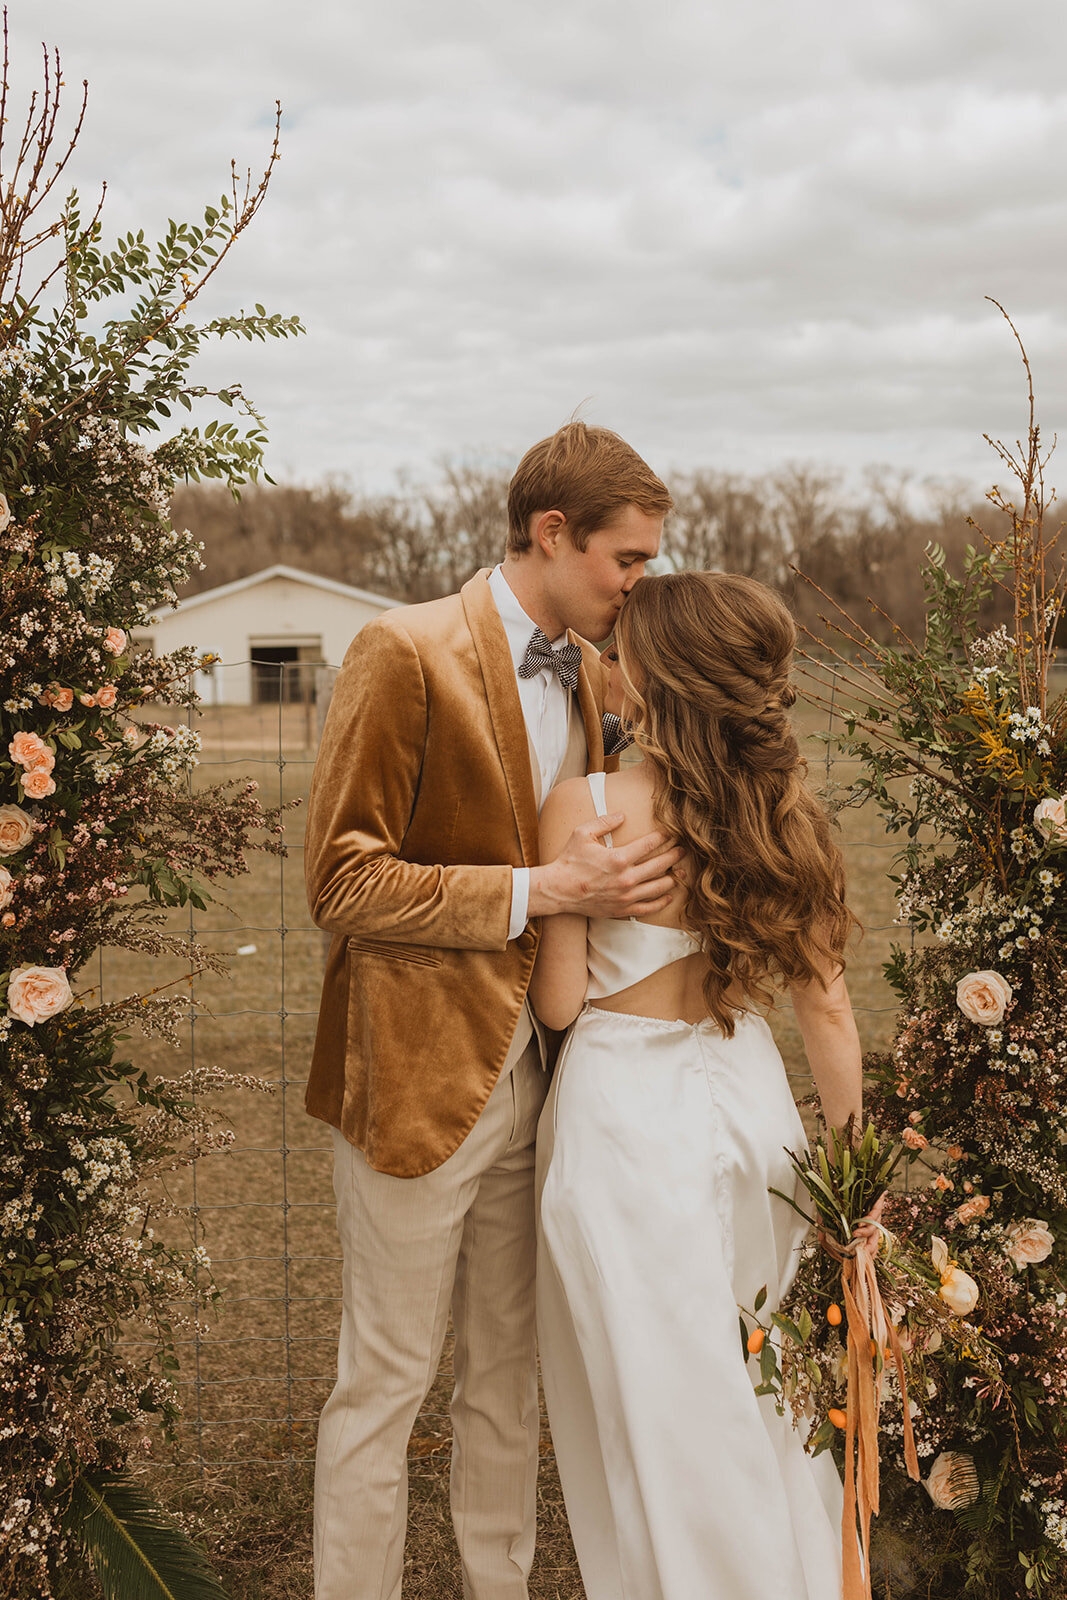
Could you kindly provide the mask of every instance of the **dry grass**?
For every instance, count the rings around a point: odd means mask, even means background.
[[[201,1012],[180,1054],[151,1041],[130,1041],[139,1058],[158,1071],[179,1071],[190,1058],[257,1075],[275,1086],[269,1094],[232,1094],[222,1106],[238,1135],[231,1153],[202,1162],[173,1188],[174,1198],[197,1206],[223,1298],[217,1313],[184,1355],[186,1419],[178,1453],[172,1458],[163,1447],[149,1473],[160,1496],[200,1526],[235,1600],[290,1600],[310,1594],[310,1466],[317,1413],[331,1385],[339,1314],[339,1268],[326,1129],[303,1114],[302,1097],[320,983],[323,938],[307,921],[302,882],[302,807],[287,816],[288,859],[256,856],[249,875],[232,890],[232,914],[215,908],[195,918],[198,938],[232,958],[229,977],[198,979],[193,987]],[[447,1506],[449,1355],[448,1349],[411,1441],[411,1514],[405,1594],[411,1600],[449,1600],[461,1592]],[[311,773],[313,730],[301,707],[212,710],[201,725],[206,745],[198,782],[251,773],[259,777],[265,804],[303,797]],[[853,905],[868,931],[857,952],[850,983],[866,1046],[880,1046],[891,1032],[892,998],[879,971],[891,938],[892,888],[886,877],[891,850],[870,813],[846,812],[842,821]],[[530,1593],[539,1600],[579,1600],[582,1595],[546,1428],[537,1559]],[[107,952],[98,971],[106,997],[153,986],[183,969]],[[792,1018],[783,1011],[771,1019],[797,1094],[811,1086]],[[825,776],[825,749],[812,739],[809,753],[816,782]],[[809,735],[826,722],[809,711],[800,724]],[[838,786],[850,778],[842,762],[831,773]],[[235,954],[252,943],[255,954]]]

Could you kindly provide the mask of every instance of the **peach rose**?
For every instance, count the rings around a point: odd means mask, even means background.
[[[107,630],[103,642],[103,648],[114,656],[120,656],[127,647],[127,635],[124,629],[111,625]]]
[[[982,1194],[976,1194],[958,1208],[955,1214],[958,1223],[965,1225],[987,1213],[990,1205],[989,1197]]]
[[[56,792],[56,784],[49,772],[41,768],[36,768],[24,773],[19,780],[26,796],[31,799],[38,800],[48,797]]]
[[[90,708],[95,707],[97,703],[95,697],[91,694],[79,694],[78,699],[81,705]]]
[[[73,998],[65,968],[49,968],[34,966],[22,966],[11,971],[7,999],[8,1009],[17,1018],[30,1026],[54,1016],[72,1003]]]
[[[1033,822],[1036,829],[1047,840],[1058,843],[1067,843],[1067,796],[1056,798],[1049,798],[1042,801],[1036,806],[1033,816]]]
[[[940,1296],[954,1315],[963,1316],[973,1310],[979,1298],[979,1288],[971,1277],[950,1260],[945,1242],[935,1235],[931,1242],[931,1255],[933,1263],[941,1278]]]
[[[115,685],[110,683],[105,683],[96,692],[96,704],[103,709],[109,709],[114,706],[117,698],[117,689]]]
[[[12,761],[23,766],[28,770],[42,769],[50,772],[54,766],[54,755],[38,734],[24,731],[20,731],[15,734],[8,747]]]
[[[956,1001],[959,1008],[968,1019],[975,1023],[990,1027],[1000,1022],[1003,1018],[1006,1007],[1013,997],[1012,986],[999,974],[992,971],[969,972],[957,982]]]
[[[10,523],[12,519],[12,515],[6,494],[0,493],[0,532],[3,532]]]
[[[1046,1223],[1038,1219],[1027,1218],[1009,1225],[1006,1231],[1008,1239],[1004,1247],[1006,1253],[1017,1269],[1044,1261],[1051,1253],[1055,1243],[1054,1237]]]
[[[66,712],[70,710],[73,704],[74,697],[73,690],[68,687],[57,687],[51,690],[49,703],[59,712]]]
[[[7,911],[0,918],[0,924],[8,928],[14,926],[16,919],[14,912]]]
[[[979,1483],[973,1457],[962,1453],[946,1451],[939,1454],[932,1464],[928,1478],[923,1481],[933,1503],[938,1509],[955,1510],[974,1504],[980,1494]]]
[[[916,1151],[920,1151],[928,1147],[929,1141],[926,1136],[917,1131],[913,1126],[907,1126],[902,1133],[902,1140],[907,1147]]]
[[[7,804],[0,806],[0,855],[11,855],[21,850],[32,840],[34,831],[32,818],[17,805]]]
[[[0,909],[7,907],[13,898],[13,891],[12,887],[13,881],[12,875],[6,867],[0,865]]]

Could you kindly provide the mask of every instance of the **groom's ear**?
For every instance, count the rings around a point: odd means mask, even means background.
[[[539,548],[548,559],[555,559],[560,539],[566,527],[566,515],[555,508],[547,511],[535,513],[531,520],[530,529],[531,544]]]

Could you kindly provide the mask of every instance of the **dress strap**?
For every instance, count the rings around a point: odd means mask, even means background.
[[[596,772],[587,774],[587,780],[594,805],[595,813],[598,818],[606,815],[608,810],[606,803],[606,776],[604,772]],[[612,848],[613,842],[611,833],[602,835],[602,841],[607,848]]]

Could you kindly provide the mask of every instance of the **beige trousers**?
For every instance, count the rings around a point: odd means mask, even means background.
[[[534,1545],[538,1426],[534,1298],[535,1246],[533,1184],[535,1132],[548,1085],[534,1037],[497,1083],[479,1120],[458,1150],[438,1170],[410,1180],[379,1173],[335,1130],[335,1191],[343,1259],[343,1305],[337,1381],[321,1415],[316,1458],[314,1538],[316,1600],[400,1600],[407,1510],[407,1445],[414,1421],[436,1374],[451,1305],[455,1334],[455,1387],[452,1399],[451,1511],[461,1558],[464,1600],[525,1600]]]

